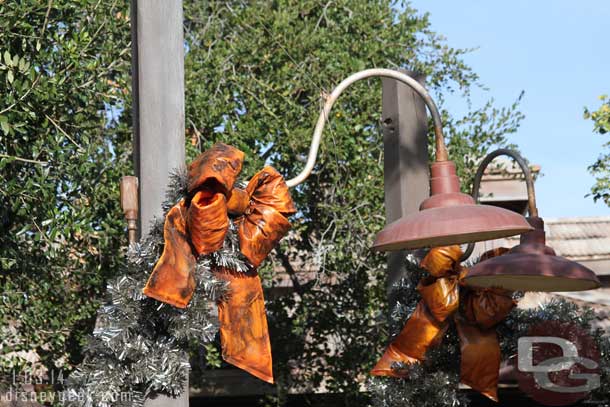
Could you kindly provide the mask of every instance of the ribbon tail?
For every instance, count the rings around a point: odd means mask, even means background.
[[[427,351],[439,342],[448,327],[448,322],[438,322],[431,314],[423,301],[420,301],[415,310],[400,333],[389,346],[375,367],[371,370],[370,374],[376,376],[385,376],[402,377],[405,375],[392,368],[393,362],[401,362],[406,364],[410,364],[424,360]]]
[[[269,383],[274,383],[272,368],[272,356],[262,287],[260,278],[255,270],[248,273],[238,273],[223,269],[217,269],[214,274],[219,278],[229,282],[231,291],[228,298],[221,300],[218,304],[222,353],[223,359],[227,362],[250,373],[260,379]]]
[[[185,221],[186,211],[185,202],[181,201],[170,209],[166,217],[164,228],[164,239],[165,243],[162,255],[153,270],[142,292],[147,296],[179,308],[185,308],[193,295],[195,288],[194,272],[196,261],[186,235],[186,226]]]
[[[498,402],[497,390],[501,360],[501,353],[498,338],[495,328],[482,328],[464,321],[461,317],[456,317],[455,320],[460,339],[461,355],[461,373],[460,371],[461,382],[494,401]]]

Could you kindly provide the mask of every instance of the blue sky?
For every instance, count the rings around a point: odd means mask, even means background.
[[[461,48],[479,47],[464,59],[481,76],[481,81],[490,90],[475,92],[473,99],[476,106],[493,96],[498,105],[510,105],[523,89],[525,93],[520,109],[526,116],[519,131],[510,137],[510,141],[518,145],[523,155],[533,163],[541,165],[543,175],[535,184],[540,215],[547,218],[610,215],[610,209],[601,202],[595,204],[590,197],[584,198],[595,179],[585,169],[599,155],[604,138],[592,133],[592,122],[583,119],[583,107],[599,107],[598,95],[610,93],[610,53],[608,47],[608,25],[610,21],[610,0],[496,1],[470,0],[453,1],[445,0],[411,1],[412,7],[422,12],[430,12],[431,28],[447,37],[449,46]],[[446,107],[459,113],[466,109],[466,102],[452,97]]]

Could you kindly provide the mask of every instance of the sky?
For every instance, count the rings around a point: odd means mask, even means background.
[[[456,48],[478,48],[463,59],[472,67],[488,90],[476,91],[473,95],[474,106],[478,107],[493,96],[498,106],[507,106],[514,102],[521,91],[526,91],[519,109],[526,115],[518,132],[509,136],[509,141],[518,145],[521,152],[531,163],[540,165],[543,176],[536,181],[537,206],[542,217],[547,218],[598,216],[610,216],[610,208],[600,201],[594,203],[591,197],[586,197],[595,178],[587,172],[587,166],[593,163],[600,153],[605,138],[592,132],[592,122],[583,118],[584,106],[595,109],[600,105],[599,94],[610,94],[610,53],[608,47],[610,12],[610,0],[489,1],[477,0],[416,0],[411,2],[411,6],[421,12],[429,12],[432,29],[446,37],[449,45]],[[466,111],[466,102],[456,97],[448,100],[447,109],[458,113]]]

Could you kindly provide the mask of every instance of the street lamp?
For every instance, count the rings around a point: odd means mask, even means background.
[[[517,152],[506,149],[501,149],[488,154],[478,168],[473,185],[473,198],[477,201],[480,183],[485,169],[494,158],[501,155],[512,157],[518,163],[524,174],[527,187],[529,216],[527,220],[534,229],[521,235],[520,244],[512,249],[506,254],[482,261],[471,268],[465,278],[465,282],[470,286],[485,287],[500,287],[513,291],[543,291],[547,292],[564,291],[580,291],[594,289],[600,287],[600,283],[594,272],[580,264],[556,255],[555,251],[545,244],[544,221],[538,216],[532,175],[525,161]],[[473,250],[471,246],[466,254]]]
[[[431,164],[430,197],[421,203],[419,212],[405,216],[388,225],[377,235],[373,248],[380,251],[388,251],[457,244],[501,238],[526,232],[532,229],[523,216],[505,209],[487,205],[477,205],[471,196],[460,192],[460,185],[454,162],[449,160],[442,130],[442,124],[439,112],[429,93],[419,82],[402,72],[386,69],[368,69],[351,75],[340,83],[327,98],[316,125],[307,161],[305,167],[299,175],[287,181],[288,187],[293,187],[301,183],[310,175],[315,163],[323,129],[328,119],[332,107],[339,96],[348,86],[362,79],[373,77],[385,77],[394,79],[411,87],[423,100],[432,116],[435,134],[435,162]]]

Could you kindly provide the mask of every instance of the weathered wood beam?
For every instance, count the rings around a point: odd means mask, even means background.
[[[418,211],[420,202],[429,196],[428,142],[427,138],[428,128],[428,120],[425,106],[421,98],[408,86],[393,79],[383,79],[382,90],[382,117],[384,140],[384,180],[386,219],[388,224],[404,216]],[[406,251],[388,253],[387,279],[388,291],[404,274],[404,258]],[[409,72],[405,72],[413,77],[423,84],[423,78]],[[396,299],[389,296],[390,308],[395,304]]]
[[[185,164],[184,114],[184,65],[183,12],[181,0],[131,0],[132,50],[134,149],[134,163],[139,182],[139,228],[140,236],[147,235],[152,220],[162,215],[161,205],[164,199],[170,173]],[[182,395],[176,399],[160,394],[153,394],[145,403],[145,407],[185,407],[189,405],[189,387],[187,379]]]

